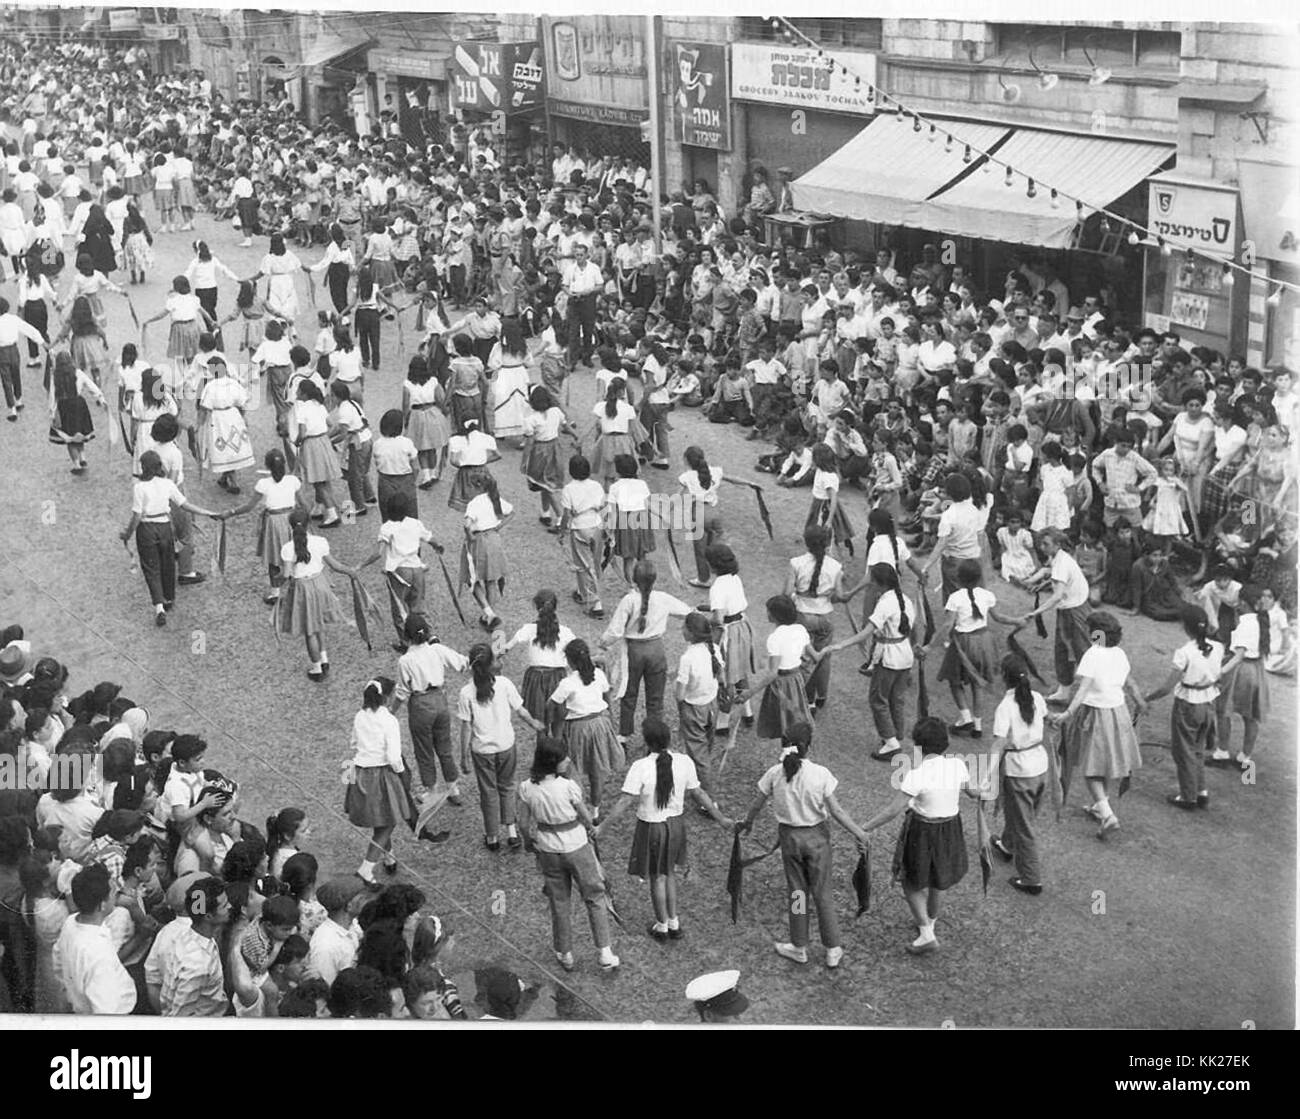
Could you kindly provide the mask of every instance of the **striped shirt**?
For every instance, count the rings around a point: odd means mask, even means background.
[[[160,931],[145,963],[146,984],[160,986],[160,1007],[162,1016],[191,1017],[222,1017],[230,1006],[224,991],[224,981],[218,939],[195,933],[190,919],[182,917],[172,921]]]

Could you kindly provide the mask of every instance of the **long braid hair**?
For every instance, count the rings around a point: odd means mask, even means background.
[[[827,549],[831,535],[829,528],[822,525],[812,525],[805,529],[804,542],[809,552],[814,558],[814,563],[806,593],[811,597],[820,597],[819,586]]]
[[[689,446],[684,453],[684,458],[687,463],[697,474],[701,489],[706,492],[712,487],[713,481],[712,474],[702,449],[697,446]]]
[[[868,530],[866,540],[866,554],[870,555],[872,544],[877,535],[887,535],[891,543],[896,568],[900,565],[899,548],[895,524],[892,515],[886,510],[878,508],[872,510],[868,516]]]
[[[655,806],[659,809],[665,809],[670,802],[674,788],[672,756],[668,748],[671,741],[671,734],[667,725],[661,719],[647,718],[642,725],[642,734],[647,747],[647,755],[656,754],[656,764]]]
[[[721,658],[715,647],[712,622],[708,616],[698,611],[694,611],[685,617],[684,627],[685,635],[690,644],[707,643],[710,655],[711,666],[715,680],[721,682],[723,671]]]
[[[308,543],[309,512],[301,506],[296,506],[289,516],[289,521],[292,531],[292,540],[294,545],[296,562],[302,564],[308,564],[311,558]]]
[[[494,657],[491,647],[483,642],[471,646],[468,658],[475,690],[476,701],[481,704],[487,704],[494,696],[496,674],[494,664]]]
[[[651,593],[657,578],[657,570],[651,561],[643,559],[637,562],[633,570],[633,581],[640,593],[641,599],[640,611],[637,622],[637,633],[643,633],[647,623],[647,616]]]
[[[499,518],[503,516],[502,505],[497,482],[489,471],[485,470],[478,476],[478,484],[481,491],[489,496],[495,515]]]
[[[957,585],[965,590],[968,596],[972,614],[975,619],[983,619],[983,614],[974,595],[974,588],[980,585],[982,575],[982,569],[978,560],[974,559],[966,559],[959,562],[956,571],[956,579]]]
[[[566,645],[564,651],[567,660],[571,668],[577,672],[584,686],[588,686],[592,684],[595,678],[595,667],[592,661],[588,645],[584,640],[575,638]]]
[[[907,613],[907,604],[902,592],[899,577],[896,569],[887,564],[873,564],[869,570],[871,579],[886,591],[891,590],[895,593],[898,603],[900,616],[899,621],[899,636],[906,636],[911,633],[912,625]]]
[[[1008,689],[1013,691],[1014,700],[1022,720],[1028,725],[1032,725],[1035,719],[1036,709],[1027,666],[1021,658],[1014,654],[1009,654],[1002,660],[1002,671],[1004,683]]]
[[[557,614],[557,595],[552,589],[541,589],[534,596],[532,601],[537,613],[535,637],[533,643],[542,648],[554,649],[558,643],[560,630]]]
[[[1212,652],[1212,647],[1208,639],[1209,631],[1209,624],[1208,617],[1203,608],[1189,605],[1184,611],[1183,618],[1185,630],[1189,636],[1196,641],[1198,650],[1204,657],[1209,657]]]

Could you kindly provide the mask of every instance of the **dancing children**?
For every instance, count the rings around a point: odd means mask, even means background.
[[[571,457],[568,466],[570,481],[564,485],[559,497],[561,539],[567,538],[568,553],[577,583],[573,598],[591,617],[600,618],[604,616],[599,587],[605,543],[604,512],[607,507],[607,496],[602,485],[591,477],[591,465],[584,456],[578,454]]]
[[[403,413],[396,409],[389,409],[380,418],[380,436],[373,441],[372,458],[376,468],[378,505],[381,518],[385,518],[392,500],[400,494],[408,499],[410,515],[418,517],[418,496],[416,478],[416,468],[419,461],[419,453],[414,442],[403,433]]]
[[[391,678],[380,676],[368,681],[363,690],[362,707],[354,717],[351,735],[353,753],[348,769],[344,808],[350,822],[356,827],[372,829],[372,837],[356,874],[367,886],[378,887],[373,871],[380,862],[391,874],[398,865],[392,853],[392,834],[399,820],[414,828],[418,812],[409,788],[409,776],[402,758],[399,723],[392,710],[396,686]]]
[[[635,566],[655,550],[654,531],[650,524],[650,509],[651,493],[645,481],[639,478],[636,458],[630,454],[619,454],[614,463],[618,478],[609,487],[607,517],[614,523],[613,542],[613,554],[621,559],[624,579],[630,584]]]
[[[707,549],[706,560],[715,576],[709,590],[708,611],[723,662],[723,688],[718,704],[717,730],[724,733],[729,729],[733,697],[755,674],[754,641],[752,627],[746,615],[748,603],[734,550],[724,544],[714,544]],[[746,725],[753,725],[752,704],[747,703],[740,707]]]
[[[106,399],[96,383],[82,371],[74,366],[71,354],[61,350],[55,357],[51,391],[55,412],[49,432],[49,442],[64,444],[72,462],[71,473],[80,475],[89,467],[85,457],[85,443],[94,437],[94,427],[84,393],[93,396],[101,408],[107,410]]]
[[[1263,668],[1275,642],[1274,630],[1280,620],[1284,631],[1286,617],[1276,606],[1273,594],[1269,588],[1248,584],[1240,591],[1241,611],[1227,643],[1231,658],[1223,665],[1216,707],[1216,731],[1213,753],[1208,764],[1215,766],[1229,766],[1229,747],[1233,712],[1243,720],[1242,746],[1233,760],[1245,773],[1253,767],[1251,759],[1257,743],[1260,725],[1270,708],[1269,680]]]
[[[409,648],[399,659],[395,706],[409,701],[408,720],[416,764],[421,784],[431,793],[436,785],[440,766],[446,787],[448,803],[459,807],[462,803],[458,783],[459,775],[452,743],[449,712],[444,691],[446,672],[466,672],[469,663],[465,656],[438,641],[426,616],[422,614],[410,614],[406,621],[403,634]],[[447,836],[443,833],[422,833],[418,836],[436,842]]]
[[[593,819],[598,819],[605,783],[611,774],[620,771],[625,763],[625,755],[610,719],[609,710],[610,685],[605,673],[593,664],[587,642],[575,638],[564,647],[569,672],[549,698],[548,722],[553,732],[557,729],[572,762],[572,773],[586,779]]]
[[[264,456],[264,464],[269,476],[259,478],[254,486],[254,496],[245,504],[226,512],[226,517],[238,516],[261,505],[257,542],[257,554],[266,566],[271,589],[264,599],[267,604],[278,602],[284,582],[282,551],[293,535],[288,518],[296,506],[302,483],[296,475],[287,473],[285,457],[279,449],[273,449]]]
[[[513,851],[522,847],[515,820],[517,751],[511,714],[517,714],[539,734],[545,731],[544,722],[528,713],[518,690],[509,678],[498,675],[498,667],[491,648],[484,643],[471,646],[468,657],[472,680],[461,688],[458,696],[457,715],[460,723],[461,767],[469,770],[471,763],[476,777],[484,826],[484,846],[492,853],[500,851],[500,829],[504,826],[509,849]]]
[[[166,613],[174,604],[176,581],[176,553],[171,512],[173,507],[179,507],[194,515],[216,517],[220,514],[190,503],[174,482],[167,478],[158,452],[150,449],[141,458],[139,479],[133,484],[132,516],[119,536],[124,543],[135,533],[140,569],[147,585],[155,613],[155,625],[166,625]]]
[[[406,653],[405,624],[408,616],[425,614],[426,565],[420,555],[421,546],[427,544],[440,553],[444,550],[436,543],[430,530],[412,514],[408,495],[399,493],[390,498],[379,529],[377,548],[356,567],[359,571],[382,558],[392,620],[398,636],[392,647],[399,653]]]
[[[989,772],[1000,774],[1002,806],[1005,816],[1005,825],[1001,835],[992,839],[991,846],[1005,860],[1014,861],[1015,876],[1009,880],[1013,888],[1030,895],[1040,895],[1042,889],[1038,847],[1034,829],[1049,770],[1049,759],[1043,744],[1044,725],[1047,712],[1046,699],[1031,688],[1028,669],[1023,660],[1010,653],[1001,661],[1001,678],[1006,690],[994,713]]]
[[[518,787],[519,828],[527,838],[526,846],[535,851],[551,913],[553,950],[560,965],[569,972],[576,966],[572,949],[571,893],[575,883],[586,908],[601,971],[610,972],[621,963],[613,951],[604,873],[586,833],[594,826],[578,784],[564,775],[570,765],[564,744],[554,737],[539,736],[535,745],[530,776]]]
[[[329,418],[320,389],[308,378],[298,383],[293,416],[294,444],[297,455],[297,471],[305,486],[313,490],[316,506],[325,510],[320,528],[332,528],[342,523],[333,492],[332,483],[342,477],[337,454],[332,445],[329,433]]]
[[[840,502],[840,479],[837,471],[834,450],[824,443],[818,443],[812,450],[813,469],[812,498],[805,527],[820,525],[828,526],[835,544],[845,546],[849,554],[853,556],[852,527]]]
[[[489,471],[485,470],[474,479],[479,491],[467,504],[464,515],[465,541],[462,551],[460,571],[460,585],[467,587],[482,611],[478,622],[488,630],[495,630],[503,622],[492,606],[504,592],[507,574],[506,552],[499,531],[513,513],[513,506],[500,497],[496,481]]]
[[[562,515],[558,496],[563,485],[559,456],[559,435],[564,432],[577,440],[577,435],[545,386],[534,386],[528,394],[529,410],[522,418],[523,450],[519,466],[527,481],[529,490],[539,494],[542,512],[540,519],[550,533],[558,533]]]
[[[592,412],[597,418],[599,430],[590,461],[592,470],[602,485],[609,486],[618,474],[616,464],[619,457],[626,455],[635,463],[637,442],[634,438],[640,428],[635,411],[626,399],[626,380],[616,376],[610,381],[603,400],[593,406]]]
[[[949,728],[951,734],[981,738],[980,696],[982,690],[990,687],[998,668],[992,638],[988,626],[989,619],[1007,621],[995,611],[996,596],[982,586],[982,569],[978,559],[959,562],[956,575],[958,587],[945,603],[945,614],[949,629],[943,645],[946,651],[938,672],[938,680],[948,682],[958,713],[958,722]],[[970,691],[970,707],[964,704],[966,689]]]
[[[672,732],[660,718],[648,718],[641,726],[648,754],[629,766],[618,800],[596,830],[596,837],[601,839],[629,806],[636,805],[637,823],[628,860],[628,874],[649,881],[654,920],[647,928],[648,935],[658,943],[685,937],[678,913],[676,871],[687,867],[687,838],[684,814],[684,801],[688,793],[722,828],[733,829],[735,823],[723,814],[700,784],[692,758],[670,750]]]
[[[833,855],[829,824],[830,818],[853,835],[862,854],[866,855],[866,832],[856,824],[835,798],[838,781],[829,769],[808,759],[813,727],[806,723],[792,725],[782,739],[779,761],[764,772],[757,785],[758,792],[737,830],[747,834],[769,800],[778,826],[778,838],[788,890],[789,941],[774,943],[776,954],[800,964],[807,964],[810,935],[809,901],[815,909],[827,968],[838,968],[844,956],[833,890]]]
[[[329,387],[329,399],[334,407],[331,437],[341,449],[344,462],[343,471],[348,494],[343,511],[350,517],[365,517],[368,513],[368,506],[377,504],[377,498],[369,476],[373,455],[373,436],[366,416],[349,386],[337,379]]]
[[[770,598],[765,602],[768,619],[775,627],[766,640],[767,670],[750,679],[733,701],[733,706],[744,706],[756,695],[762,695],[755,732],[758,739],[782,739],[797,722],[811,723],[812,718],[804,682],[804,661],[813,657],[811,638],[806,629],[799,621],[798,609],[790,596],[782,594]]]
[[[544,721],[547,716],[547,702],[568,671],[563,649],[576,635],[558,620],[557,611],[558,603],[555,591],[541,588],[534,596],[532,601],[537,614],[536,620],[521,627],[509,641],[500,645],[497,654],[501,659],[515,646],[524,646],[528,657],[520,689],[525,708],[533,718]]]
[[[296,505],[289,517],[291,538],[282,548],[280,565],[287,577],[287,589],[276,602],[274,621],[278,633],[303,637],[311,666],[306,674],[313,682],[321,682],[330,668],[323,635],[326,624],[343,620],[343,615],[325,572],[325,568],[351,577],[357,574],[357,570],[340,563],[331,555],[328,539],[308,533],[310,520],[307,510]]]
[[[828,657],[835,652],[860,644],[867,644],[871,679],[868,704],[881,744],[870,756],[875,760],[888,761],[901,750],[900,736],[904,725],[905,697],[911,685],[911,671],[917,659],[925,657],[925,647],[921,644],[916,607],[903,595],[897,570],[885,562],[869,567],[870,578],[877,586],[879,595],[875,608],[859,633],[838,643],[828,645],[816,655],[820,658]]]
[[[446,398],[442,385],[432,373],[424,357],[417,354],[410,359],[405,381],[403,385],[402,410],[405,432],[415,446],[419,462],[417,486],[427,489],[440,480],[446,462],[451,430],[444,410]]]
[[[619,670],[614,675],[615,691],[620,695],[619,740],[624,746],[633,729],[637,698],[644,680],[647,718],[661,719],[667,672],[667,661],[662,640],[670,617],[683,617],[691,613],[691,607],[674,596],[653,589],[658,571],[650,560],[638,560],[632,568],[631,579],[635,589],[625,595],[613,612],[600,642],[605,649],[618,642]]]
[[[909,768],[898,784],[898,790],[889,805],[861,826],[868,833],[906,812],[891,864],[894,879],[901,884],[919,934],[906,948],[910,955],[926,955],[939,948],[935,928],[944,892],[958,883],[967,873],[968,862],[959,810],[961,793],[992,800],[992,795],[975,786],[963,759],[942,757],[949,745],[948,731],[938,718],[920,718],[911,735],[921,755],[920,763]]]
[[[832,615],[835,602],[844,598],[843,567],[836,558],[826,555],[831,533],[825,526],[815,525],[804,529],[805,554],[790,559],[783,593],[792,598],[799,612],[798,620],[808,632],[815,652],[830,644],[834,634]],[[818,660],[806,680],[805,688],[811,713],[815,717],[828,700],[831,663],[829,657]]]
[[[695,528],[691,538],[697,569],[697,577],[687,581],[692,587],[705,588],[710,585],[712,574],[706,555],[707,549],[721,540],[723,533],[722,519],[718,511],[719,489],[723,475],[720,468],[710,466],[703,451],[698,446],[690,446],[684,453],[685,463],[690,469],[680,475],[678,481],[683,490],[692,500],[692,518],[690,522]]]
[[[483,490],[479,480],[483,476],[490,476],[487,465],[500,459],[495,438],[480,430],[480,421],[473,417],[465,419],[448,443],[448,456],[451,464],[457,468],[457,475],[450,489],[448,505],[462,514],[466,509],[470,500]]]
[[[208,365],[215,375],[203,388],[198,400],[200,461],[218,476],[218,485],[228,493],[237,495],[241,492],[236,479],[237,470],[255,466],[245,415],[249,402],[248,393],[240,383],[231,376],[223,356],[214,354]]]
[[[1178,777],[1179,791],[1166,797],[1168,803],[1186,811],[1208,807],[1209,796],[1204,777],[1205,759],[1215,737],[1216,701],[1220,694],[1219,683],[1223,668],[1224,646],[1209,639],[1211,624],[1204,610],[1190,605],[1183,615],[1184,628],[1189,640],[1174,652],[1171,672],[1162,685],[1144,695],[1147,705],[1173,691],[1174,697],[1171,713],[1171,749]]]
[[[678,732],[683,750],[695,764],[702,788],[709,793],[712,787],[712,756],[717,718],[717,704],[723,673],[722,659],[714,643],[714,627],[708,615],[695,610],[684,619],[682,634],[688,646],[678,662],[674,690],[678,714]]]

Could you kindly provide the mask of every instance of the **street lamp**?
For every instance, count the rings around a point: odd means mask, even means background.
[[[1089,86],[1096,86],[1104,83],[1112,77],[1112,71],[1106,68],[1098,66],[1096,62],[1085,43],[1082,48],[1085,57],[1088,61],[1091,71],[1088,81]]]
[[[1045,92],[1054,89],[1059,81],[1059,77],[1056,73],[1043,70],[1036,64],[1032,48],[1028,54],[1030,65],[1038,76],[1038,83],[1039,89]]]

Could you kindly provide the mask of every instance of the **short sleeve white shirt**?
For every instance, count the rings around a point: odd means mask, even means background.
[[[1076,672],[1076,677],[1089,677],[1092,681],[1092,686],[1083,701],[1084,705],[1099,708],[1119,708],[1125,705],[1124,685],[1130,675],[1130,663],[1124,649],[1117,647],[1090,646],[1080,659]]]
[[[694,762],[685,754],[669,753],[672,761],[673,788],[666,805],[662,809],[656,805],[655,791],[657,782],[657,755],[652,754],[633,763],[626,774],[621,792],[637,797],[637,818],[647,823],[660,823],[683,813],[686,791],[699,788],[700,784]]]

